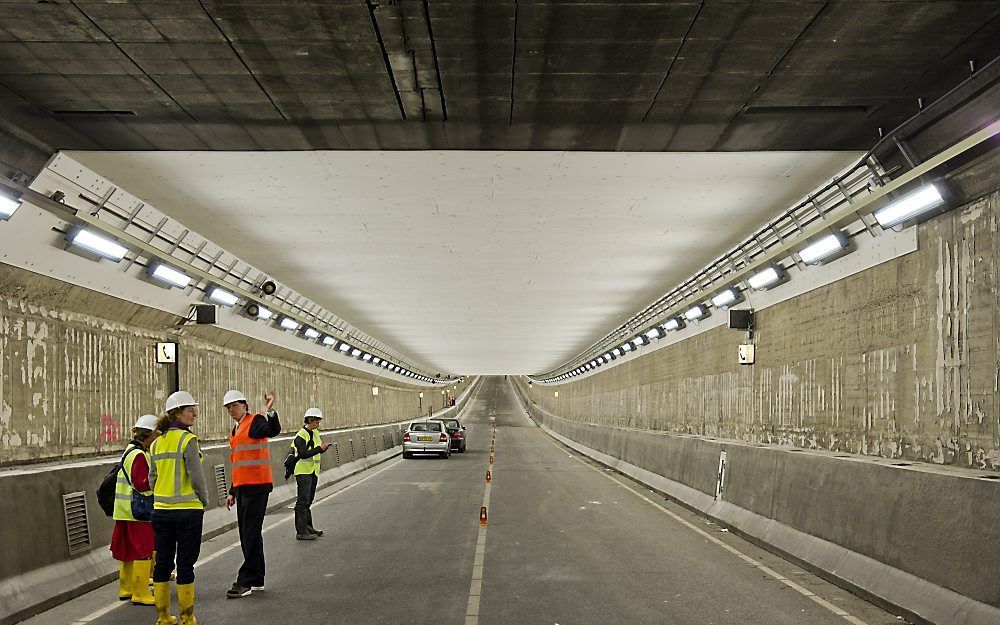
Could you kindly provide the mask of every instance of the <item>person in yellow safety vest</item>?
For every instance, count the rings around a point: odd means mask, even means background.
[[[268,415],[250,413],[246,396],[238,390],[230,390],[225,395],[222,403],[235,423],[229,438],[232,478],[231,487],[226,500],[228,510],[235,504],[237,509],[237,520],[244,561],[238,572],[236,581],[226,593],[226,598],[239,598],[264,589],[265,569],[265,558],[262,532],[269,494],[273,488],[268,438],[280,434],[281,428],[277,414],[273,409],[275,398],[274,390],[264,395]]]
[[[149,520],[138,520],[133,515],[132,506],[133,490],[148,496],[153,495],[149,484],[150,458],[148,451],[151,444],[160,434],[156,429],[157,417],[150,414],[140,416],[132,429],[133,437],[122,457],[122,466],[117,475],[113,516],[115,523],[110,548],[114,559],[120,561],[119,574],[119,600],[130,601],[134,605],[153,606],[154,600],[148,586],[154,545],[153,529]]]
[[[157,553],[153,573],[155,602],[157,614],[156,625],[173,625],[178,620],[170,614],[170,577],[176,555],[177,577],[177,593],[181,625],[197,625],[194,613],[194,566],[200,553],[204,510],[208,503],[208,490],[202,466],[202,456],[197,438],[190,430],[198,416],[197,403],[188,391],[177,391],[166,399],[166,413],[157,421],[157,428],[162,434],[151,445],[152,463],[150,478],[154,500],[152,523]]]
[[[310,507],[314,499],[320,471],[321,459],[320,455],[329,448],[330,444],[323,444],[318,431],[323,415],[321,409],[313,407],[305,411],[304,424],[292,442],[298,460],[294,467],[297,489],[297,497],[294,509],[296,536],[296,540],[313,540],[323,535],[323,531],[314,529]]]

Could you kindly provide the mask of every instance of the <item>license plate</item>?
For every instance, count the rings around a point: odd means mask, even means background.
[[[429,442],[433,440],[433,437],[429,436],[418,436],[417,439],[420,442]]]

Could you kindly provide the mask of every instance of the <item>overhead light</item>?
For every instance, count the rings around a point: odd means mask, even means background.
[[[748,283],[750,287],[756,290],[762,290],[775,285],[782,281],[787,275],[784,270],[779,264],[775,266],[771,266],[755,274],[748,279]]]
[[[381,363],[381,359],[377,357],[373,357],[372,359],[372,363],[375,365],[380,365]]]
[[[367,353],[363,354],[362,360],[366,361],[370,361],[372,359],[372,355]]]
[[[936,185],[930,184],[899,198],[873,213],[875,218],[883,228],[889,228],[939,206],[944,203],[944,199]]]
[[[148,275],[167,284],[181,288],[185,288],[190,285],[191,278],[186,274],[161,263],[156,263]]]
[[[255,302],[251,301],[246,305],[245,310],[247,315],[253,318],[265,320],[270,320],[274,313],[269,309]]]
[[[336,343],[336,339],[328,335],[323,337],[322,343],[325,345],[330,346],[334,345]]]
[[[623,350],[619,347],[614,348],[611,353],[613,358],[615,358],[619,357],[623,354]]]
[[[362,350],[361,350],[357,348],[353,348],[349,354],[353,357],[357,357],[362,354]]]
[[[598,364],[599,365],[603,365],[605,362],[605,360],[603,356],[597,358],[596,361]]]
[[[307,326],[303,331],[304,336],[310,339],[315,339],[319,338],[321,334],[316,330]]]
[[[605,361],[609,361],[611,358],[611,354],[612,353],[608,352],[604,354],[603,357]]]
[[[277,288],[276,284],[272,280],[268,280],[261,284],[260,288],[262,292],[266,295],[272,295],[276,292]]]
[[[238,297],[229,291],[216,286],[212,288],[209,292],[208,298],[213,301],[226,306],[235,306],[238,302]]]
[[[281,318],[279,323],[281,327],[287,330],[297,330],[300,324],[291,318],[286,316]]]
[[[695,305],[687,310],[684,314],[684,316],[687,320],[692,321],[700,319],[706,316],[707,310],[701,305]]]
[[[799,251],[799,255],[803,262],[807,264],[814,264],[820,261],[844,250],[847,245],[847,240],[841,231],[835,231],[830,234],[818,240]]]
[[[640,346],[646,345],[650,343],[650,341],[643,333],[633,338],[631,342],[635,345],[636,349]]]
[[[723,308],[737,301],[740,296],[739,292],[734,286],[719,293],[712,298],[713,305],[717,308]]]
[[[623,352],[627,352],[632,351],[633,347],[631,342],[625,342],[619,347],[621,348]]]
[[[10,197],[4,194],[0,194],[0,220],[8,220],[20,206],[22,201]]]
[[[674,317],[665,322],[663,326],[664,329],[670,331],[678,330],[684,327],[683,321],[676,317]]]
[[[69,240],[70,243],[107,259],[117,262],[122,260],[129,249],[114,240],[103,236],[98,235],[86,229],[78,229]]]
[[[645,335],[650,340],[654,339],[658,339],[665,335],[665,332],[663,328],[659,326],[655,326],[646,332]]]

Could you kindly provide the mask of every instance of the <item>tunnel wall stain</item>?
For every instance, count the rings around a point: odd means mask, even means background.
[[[155,363],[155,346],[158,341],[179,342],[180,385],[200,402],[197,434],[204,441],[224,440],[232,423],[219,402],[230,387],[246,392],[252,408],[262,409],[264,390],[277,389],[277,407],[285,430],[296,430],[307,407],[319,406],[325,411],[324,429],[383,424],[423,415],[431,405],[437,411],[445,405],[441,389],[410,386],[212,327],[194,326],[177,327],[177,316],[131,304],[0,263],[0,465],[111,453],[122,448],[138,415],[146,413],[161,414],[173,371]],[[461,393],[468,380],[447,392]],[[373,397],[372,386],[379,386],[379,394]]]
[[[721,326],[578,381],[551,387],[536,385],[528,391],[533,402],[549,412],[575,421],[697,435],[998,471],[1000,467],[1000,428],[997,393],[1000,377],[1000,305],[997,267],[1000,262],[1000,236],[997,232],[1000,193],[995,192],[918,226],[918,251],[756,312],[756,365],[737,365],[736,350],[746,333]]]

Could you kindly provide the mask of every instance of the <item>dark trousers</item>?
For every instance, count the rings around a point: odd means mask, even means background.
[[[189,584],[194,582],[194,566],[199,556],[202,539],[202,531],[204,511],[199,509],[158,510],[154,509],[151,520],[156,551],[155,567],[153,573],[153,582],[169,582],[176,555],[177,584]]]
[[[269,493],[241,494],[238,490],[235,494],[239,532],[244,561],[238,572],[236,584],[244,587],[259,586],[264,585],[265,569],[265,561],[262,532],[263,521],[266,511]]]
[[[304,535],[309,534],[313,527],[310,507],[315,498],[315,494],[318,481],[318,476],[313,473],[305,474],[296,475],[297,493],[297,497],[294,509],[295,517],[295,527],[297,535]]]

